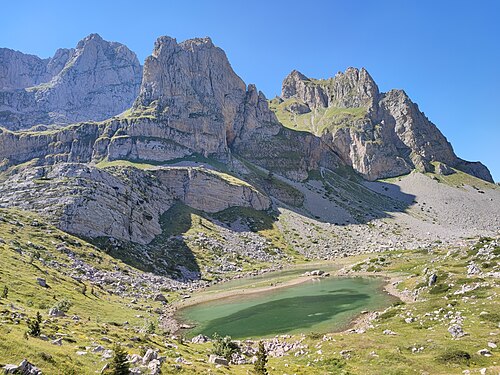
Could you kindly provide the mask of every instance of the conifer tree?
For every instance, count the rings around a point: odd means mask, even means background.
[[[128,375],[130,372],[129,364],[127,361],[127,354],[123,348],[118,344],[113,347],[114,355],[108,371],[107,370],[107,374],[114,375]]]
[[[268,375],[268,372],[266,368],[266,365],[268,361],[267,354],[267,352],[262,341],[259,342],[258,351],[256,355],[257,357],[256,363],[255,361],[254,366],[254,370],[256,374],[261,375]]]

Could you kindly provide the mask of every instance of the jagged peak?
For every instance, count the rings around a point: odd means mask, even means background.
[[[157,57],[165,50],[173,50],[176,48],[180,48],[186,51],[194,51],[199,48],[212,48],[216,47],[212,41],[210,37],[188,39],[182,42],[178,43],[176,39],[172,37],[168,36],[159,36],[155,42],[153,53],[153,57]]]
[[[103,42],[108,43],[110,42],[105,41],[100,35],[96,33],[92,33],[87,36],[78,42],[76,47],[77,49],[81,49],[85,47],[87,45],[91,43],[102,44]]]
[[[306,81],[310,80],[309,78],[299,71],[294,69],[289,74],[285,79],[285,80],[290,79]]]
[[[192,50],[193,49],[201,46],[210,48],[215,47],[210,37],[205,37],[201,38],[194,38],[186,40],[178,44],[181,48],[186,49]]]

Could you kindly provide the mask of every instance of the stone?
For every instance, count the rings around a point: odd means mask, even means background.
[[[492,354],[490,350],[486,349],[482,349],[478,351],[478,354],[484,356],[488,357],[492,356]]]
[[[492,342],[488,342],[487,346],[490,348],[494,349],[497,348],[497,344],[496,344]]]
[[[320,270],[312,270],[314,271],[310,271],[310,275],[313,276],[320,276],[324,274],[324,271]]]
[[[456,173],[454,170],[445,164],[443,163],[438,163],[435,168],[435,173],[441,175],[445,176],[450,175]]]
[[[481,270],[480,269],[475,263],[472,263],[468,265],[467,270],[467,275],[469,276],[481,274]]]
[[[157,359],[157,351],[156,351],[152,349],[148,349],[144,355],[142,360],[143,364],[144,365],[148,365],[148,363],[155,359]]]
[[[205,336],[206,335],[199,334],[191,339],[191,342],[194,343],[198,344],[202,343],[206,343],[206,342],[210,341],[209,337]]]
[[[224,358],[213,354],[209,356],[209,357],[208,363],[217,364],[215,365],[229,366],[229,362]]]
[[[437,281],[437,275],[433,273],[434,274],[431,274],[428,278],[428,286],[430,287],[434,285]]]
[[[62,344],[62,338],[57,338],[59,339],[56,339],[52,341],[51,340],[51,344],[61,346]]]
[[[41,278],[37,278],[37,282],[39,286],[40,285],[42,287],[47,288],[47,284],[45,279]]]
[[[4,371],[5,374],[9,374],[32,375],[42,375],[42,371],[32,364],[25,359],[23,359],[21,363],[19,365],[9,364],[8,364],[3,367]]]
[[[48,315],[52,317],[61,317],[65,316],[65,314],[64,312],[60,310],[55,307],[54,307],[49,310]]]
[[[157,375],[161,373],[161,362],[157,359],[152,359],[147,366],[149,371],[149,374],[152,375]]]
[[[397,333],[393,331],[387,329],[383,331],[383,334],[386,335],[397,335]]]
[[[167,300],[165,296],[161,293],[157,293],[154,297],[154,301],[165,302],[167,302]]]
[[[461,326],[457,324],[454,324],[448,328],[448,331],[451,335],[453,339],[456,339],[461,337],[465,335],[465,334]]]

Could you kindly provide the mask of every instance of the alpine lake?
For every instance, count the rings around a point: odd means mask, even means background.
[[[208,292],[219,293],[222,297],[190,304],[179,309],[176,314],[177,319],[193,327],[186,332],[189,337],[201,334],[211,337],[216,333],[222,336],[228,335],[236,339],[267,337],[286,334],[311,333],[324,333],[344,330],[364,311],[382,310],[398,300],[383,290],[386,281],[382,278],[370,277],[332,277],[308,279],[300,283],[259,291],[252,290],[261,283],[277,286],[273,283],[269,284],[268,277],[264,276],[250,281],[254,285],[248,285],[248,280],[238,280],[210,288]],[[282,276],[289,277],[300,271],[286,271]],[[229,296],[224,296],[223,291],[233,289]]]

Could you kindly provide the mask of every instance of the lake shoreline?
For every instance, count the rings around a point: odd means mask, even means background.
[[[179,301],[169,306],[162,320],[162,326],[168,331],[175,334],[179,334],[186,329],[194,328],[189,323],[178,316],[178,311],[187,307],[211,301],[237,296],[263,293],[272,291],[301,284],[311,280],[325,278],[321,276],[313,276],[301,274],[284,281],[277,280],[271,278],[269,281],[263,280],[257,280],[255,284],[269,282],[269,285],[253,287],[251,283],[246,287],[236,287],[230,290],[215,291],[213,294],[203,294],[203,291],[191,298]],[[402,281],[402,276],[386,273],[360,272],[352,273],[346,272],[344,268],[335,270],[330,277],[348,278],[363,277],[372,277],[383,278],[384,282],[381,289],[390,296],[394,297],[403,302],[408,303],[414,302],[414,298],[402,292],[397,289],[397,284]],[[370,322],[378,316],[378,311],[365,311],[360,314],[355,315],[352,319],[343,329],[326,333],[341,332],[350,332],[354,330],[366,329],[370,324]],[[331,268],[332,264],[325,264],[326,268]],[[276,279],[280,277],[278,273]],[[292,266],[289,270],[293,270]]]

